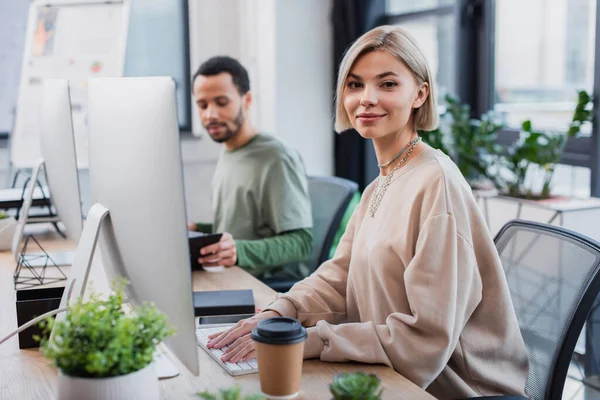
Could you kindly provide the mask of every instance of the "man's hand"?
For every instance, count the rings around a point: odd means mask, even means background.
[[[251,333],[261,320],[280,316],[277,312],[271,311],[265,311],[247,319],[239,321],[237,324],[226,331],[209,336],[208,348],[214,348],[218,349],[231,344],[224,352],[221,358],[222,362],[232,362],[247,361],[256,357],[256,351],[255,344],[251,338]]]
[[[203,247],[200,251],[200,257],[197,261],[203,266],[209,267],[220,266],[232,266],[236,264],[237,258],[236,246],[231,234],[224,232],[219,242],[214,244]]]

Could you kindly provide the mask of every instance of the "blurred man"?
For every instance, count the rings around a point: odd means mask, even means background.
[[[220,56],[209,59],[203,63],[193,77],[193,94],[202,124],[215,142],[223,143],[224,149],[219,159],[212,184],[212,200],[214,211],[214,224],[191,223],[189,229],[204,232],[224,232],[220,242],[201,249],[199,262],[206,267],[221,265],[228,266],[237,265],[262,278],[282,277],[289,278],[302,278],[308,274],[304,267],[296,262],[306,259],[312,253],[312,218],[305,169],[301,157],[298,152],[271,136],[258,132],[248,119],[252,98],[248,73],[236,59]]]

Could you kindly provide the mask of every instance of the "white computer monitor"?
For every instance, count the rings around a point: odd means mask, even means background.
[[[92,251],[94,224],[98,225],[102,263],[109,279],[119,275],[129,280],[127,294],[133,304],[151,300],[166,314],[170,323],[178,332],[165,343],[192,373],[199,374],[192,294],[192,282],[187,234],[182,166],[174,80],[167,77],[143,78],[106,78],[90,79],[88,87],[88,113],[89,163],[93,205],[88,216],[73,268],[75,276],[83,271],[84,254]],[[78,285],[86,284],[83,276]]]
[[[27,221],[34,189],[40,174],[45,171],[51,201],[59,218],[64,224],[68,237],[76,241],[80,238],[83,227],[83,222],[77,165],[68,81],[61,79],[46,79],[43,84],[40,126],[40,142],[42,158],[39,163],[34,169],[26,191],[26,195],[13,241],[13,254],[18,262],[19,249],[23,240],[25,225]],[[35,268],[46,264],[71,265],[74,258],[74,252],[52,252],[47,255],[52,259],[52,263],[48,262],[42,254],[30,252],[27,255],[27,262]]]
[[[59,79],[44,79],[41,123],[40,146],[51,200],[61,221],[65,226],[67,234],[71,239],[79,240],[83,227],[83,223],[80,192],[72,117],[69,84],[67,80]]]

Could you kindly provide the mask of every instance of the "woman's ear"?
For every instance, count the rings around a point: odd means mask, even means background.
[[[421,84],[418,91],[416,95],[416,97],[413,103],[413,108],[420,108],[425,102],[426,101],[429,94],[429,86],[427,82]]]

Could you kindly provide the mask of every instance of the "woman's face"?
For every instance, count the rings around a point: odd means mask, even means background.
[[[407,125],[413,127],[413,110],[421,106],[426,100],[429,89],[426,83],[418,84],[412,72],[400,61],[385,51],[372,51],[360,57],[353,66],[345,83],[343,94],[343,104],[352,125],[362,137],[376,139],[404,130]]]

